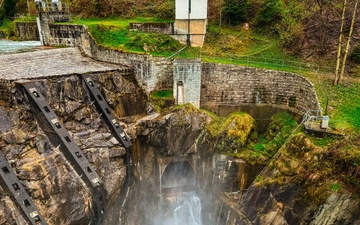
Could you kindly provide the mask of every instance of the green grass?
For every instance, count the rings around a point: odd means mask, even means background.
[[[117,18],[99,19],[95,18],[89,19],[75,19],[70,23],[75,24],[80,24],[88,26],[91,34],[98,44],[109,48],[122,50],[124,51],[138,53],[149,53],[155,56],[168,56],[181,49],[184,45],[173,39],[167,35],[143,32],[139,31],[129,32],[129,24],[139,22],[143,23],[150,22],[173,22],[168,20],[163,20],[155,18],[147,18],[139,17],[130,19]]]
[[[36,16],[30,15],[24,15],[26,16],[17,17],[15,21],[13,22],[36,22]]]
[[[157,111],[162,112],[175,105],[175,100],[173,96],[173,91],[172,89],[170,90],[163,90],[155,91],[150,94],[150,100]]]
[[[340,131],[344,130],[346,133],[353,132],[360,133],[360,78],[347,78],[340,84],[336,86],[332,85],[333,78],[333,74],[329,73],[301,73],[305,76],[311,80],[314,84],[324,114],[326,106],[327,99],[328,101],[328,108],[327,112],[330,118],[329,126]]]
[[[128,29],[130,23],[134,23],[139,22],[139,23],[154,22],[174,22],[171,20],[165,20],[157,18],[149,17],[150,18],[142,17],[137,17],[135,18],[130,18],[132,19],[124,18],[104,18],[106,19],[92,18],[88,19],[78,18],[73,19],[71,23],[74,24],[80,24],[89,26],[92,25],[100,25],[112,27],[124,28]]]
[[[1,26],[0,29],[0,31],[4,33],[5,37],[10,39],[14,39],[15,36],[16,38],[16,27],[14,22],[13,24],[13,22],[9,20],[5,20]]]
[[[150,97],[153,98],[173,98],[173,90],[159,90],[161,91],[156,91],[151,93]]]

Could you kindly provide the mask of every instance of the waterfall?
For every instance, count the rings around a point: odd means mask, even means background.
[[[157,225],[202,225],[202,219],[201,213],[202,207],[200,199],[195,191],[193,192],[189,192],[177,193],[176,195],[172,196],[172,200],[170,204],[166,206],[167,210],[163,209],[160,214],[155,217],[152,224]]]

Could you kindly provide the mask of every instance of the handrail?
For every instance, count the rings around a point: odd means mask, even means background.
[[[181,49],[174,53],[170,56],[167,58],[170,59],[174,57],[174,56],[180,53],[185,49],[188,47],[186,46],[182,48]]]

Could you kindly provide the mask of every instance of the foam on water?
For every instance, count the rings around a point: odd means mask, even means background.
[[[4,40],[0,40],[0,54],[5,53],[9,53],[13,52],[24,51],[37,47],[41,46],[41,42],[39,41],[16,41]]]
[[[183,193],[179,193],[175,196],[174,196],[176,200],[172,202],[172,205],[170,206],[168,211],[163,211],[158,215],[154,217],[152,224],[155,225],[202,225],[202,218],[201,213],[202,207],[200,199],[196,192],[187,192]]]

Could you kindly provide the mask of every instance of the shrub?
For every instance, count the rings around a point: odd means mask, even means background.
[[[357,45],[353,50],[350,56],[350,59],[355,63],[360,64],[360,45]]]
[[[275,25],[273,24],[281,19],[282,7],[280,0],[265,0],[264,4],[262,6],[259,11],[255,20],[255,24],[260,27],[270,26]]]
[[[6,19],[3,23],[1,27],[0,28],[1,32],[2,31],[6,38],[8,38],[15,37],[17,32],[16,33],[16,28],[14,23],[11,21]]]

